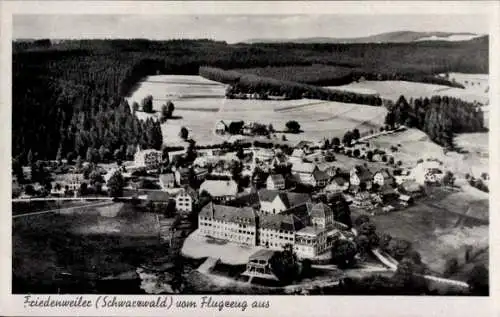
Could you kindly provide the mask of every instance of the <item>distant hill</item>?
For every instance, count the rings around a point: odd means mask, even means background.
[[[469,33],[432,32],[397,31],[395,32],[391,32],[378,34],[365,37],[349,38],[317,37],[289,39],[253,39],[247,40],[246,43],[280,43],[285,42],[298,43],[302,43],[306,44],[311,43],[404,43],[422,41],[465,41],[484,36],[483,34]]]

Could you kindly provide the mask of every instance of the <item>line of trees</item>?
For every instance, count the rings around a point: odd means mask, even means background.
[[[358,94],[351,92],[330,89],[294,82],[281,80],[249,74],[245,74],[230,70],[229,71],[218,68],[204,66],[200,67],[199,74],[208,79],[231,85],[231,93],[236,94],[240,93],[247,94],[257,94],[267,96],[281,96],[287,99],[297,99],[306,98],[335,101],[349,103],[365,104],[375,106],[382,106],[382,99],[378,96]]]

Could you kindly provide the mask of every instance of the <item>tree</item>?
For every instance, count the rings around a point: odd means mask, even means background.
[[[228,131],[231,134],[240,134],[242,130],[244,125],[244,121],[233,121],[229,124]]]
[[[445,277],[449,277],[457,272],[458,268],[458,262],[457,258],[453,257],[448,259],[447,260],[445,264],[445,269],[443,274]]]
[[[299,133],[300,131],[301,126],[300,125],[297,121],[293,120],[286,122],[286,127],[288,131],[288,132],[293,133]]]
[[[125,183],[122,174],[118,171],[116,171],[110,178],[108,181],[107,185],[110,197],[121,197],[123,194],[123,190]]]
[[[182,139],[187,140],[189,135],[189,134],[188,130],[184,127],[181,127],[179,134],[179,135]]]
[[[151,95],[147,95],[142,101],[142,110],[147,113],[152,113],[153,111],[153,96]]]
[[[376,225],[370,222],[366,222],[362,224],[359,227],[358,231],[360,235],[363,235],[367,237],[369,241],[369,246],[370,248],[374,248],[378,246],[379,242],[379,238],[376,231]]]
[[[389,126],[392,130],[394,128],[395,124],[395,117],[393,112],[389,110],[385,118],[384,124]]]
[[[176,204],[175,200],[170,199],[167,204],[167,205],[165,209],[165,216],[169,218],[172,217],[174,217],[176,213]]]
[[[298,262],[297,256],[293,250],[293,245],[287,243],[283,248],[283,250],[275,252],[271,258],[270,261],[273,272],[278,278],[281,282],[287,284],[295,280],[298,276],[299,271]]]
[[[343,137],[342,142],[345,145],[350,146],[353,139],[353,135],[351,131],[347,131],[347,133],[346,131]]]
[[[63,147],[59,146],[56,156],[56,161],[59,163],[61,163],[62,157],[62,148]]]
[[[239,158],[237,159],[243,160],[245,156],[244,152],[242,147],[239,147],[237,151],[236,156]]]
[[[449,186],[453,186],[455,181],[455,178],[452,172],[448,171],[447,171],[443,177],[442,181],[444,185]]]
[[[412,247],[411,243],[408,241],[403,239],[399,239],[393,238],[389,243],[387,248],[387,252],[398,261],[405,257],[408,254]]]
[[[335,146],[340,146],[340,139],[338,137],[334,137],[332,140],[332,145]]]
[[[384,161],[384,163],[387,162],[387,156],[385,155],[383,155],[381,159],[383,163]]]
[[[272,124],[270,124],[269,123],[268,128],[269,133],[274,133],[275,131],[275,130]]]
[[[28,165],[31,165],[29,166],[33,165],[34,161],[34,157],[31,148],[28,153],[27,158]]]
[[[368,216],[366,215],[360,215],[355,219],[354,223],[356,227],[360,227],[362,224],[370,222],[370,220]]]
[[[13,160],[12,158],[12,173],[17,179],[18,183],[23,183],[24,179],[24,174],[23,170],[22,165],[19,159],[14,158]]]
[[[481,264],[476,264],[473,268],[469,273],[469,276],[467,280],[471,293],[475,295],[489,295],[489,271],[485,266]]]
[[[412,260],[408,258],[403,258],[399,263],[397,269],[392,278],[394,281],[397,287],[406,293],[413,294],[419,294],[427,292],[427,283],[425,279],[421,274],[422,273],[421,268],[423,266],[416,265]]]
[[[360,150],[358,149],[354,149],[353,154],[353,156],[357,158],[358,157],[360,156]]]
[[[104,182],[104,178],[103,177],[98,171],[94,170],[89,174],[89,179],[90,185],[94,186],[97,182],[102,183]]]
[[[78,195],[80,196],[84,196],[88,194],[88,187],[87,183],[83,182],[84,183],[81,183],[78,191]]]
[[[379,246],[382,250],[386,251],[388,247],[391,240],[392,240],[392,236],[390,234],[384,233],[380,236]]]
[[[337,265],[341,268],[345,268],[349,267],[353,265],[355,261],[355,256],[357,252],[356,246],[354,242],[348,240],[340,239],[335,241],[333,245],[331,250],[332,254],[332,263]]]
[[[354,129],[352,132],[352,137],[354,140],[358,140],[360,137],[360,133],[358,129]]]
[[[374,155],[372,151],[367,151],[366,156],[368,160],[369,161],[373,161],[373,155]]]
[[[167,101],[168,118],[171,118],[173,115],[173,113],[175,109],[174,103],[170,100]]]
[[[395,158],[391,156],[389,159],[389,162],[387,162],[391,165],[393,165],[395,161],[394,159]]]
[[[310,259],[306,258],[301,261],[301,276],[304,277],[310,277],[312,272],[312,262]]]
[[[166,104],[163,104],[161,109],[160,116],[160,122],[163,123],[169,118],[168,107]]]
[[[135,112],[139,110],[139,105],[135,100],[132,105],[133,112]]]

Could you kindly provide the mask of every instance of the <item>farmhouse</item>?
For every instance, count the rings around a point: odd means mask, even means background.
[[[316,186],[316,181],[314,175],[314,171],[318,170],[317,166],[311,163],[301,162],[295,162],[292,167],[292,174],[296,179],[297,182],[307,185]]]
[[[181,186],[189,185],[190,175],[190,169],[188,168],[180,168],[175,171],[175,180],[178,185]]]
[[[282,154],[279,154],[274,157],[271,163],[275,168],[278,167],[286,167],[290,165],[290,163],[287,158],[286,155]]]
[[[205,191],[209,193],[215,201],[222,201],[231,199],[235,197],[238,192],[238,187],[237,183],[231,180],[205,180],[200,187],[199,192]]]
[[[266,184],[267,189],[272,190],[276,190],[285,189],[285,180],[281,174],[275,174],[273,175],[269,175],[267,179]]]
[[[385,185],[393,186],[392,185],[394,184],[394,178],[392,177],[387,169],[383,169],[376,172],[373,177],[373,183],[378,185],[381,187]]]
[[[313,172],[314,184],[315,187],[325,187],[327,184],[329,180],[329,176],[324,172],[316,168]]]
[[[254,160],[257,160],[261,162],[270,162],[275,158],[275,154],[273,150],[269,149],[254,149],[256,148],[252,149],[252,152]]]
[[[257,216],[253,209],[248,207],[238,208],[229,206],[217,205],[211,202],[201,209],[198,217],[199,228],[200,232],[204,235],[226,240],[242,244],[253,246],[257,245]]]
[[[346,191],[349,187],[349,183],[346,179],[341,176],[335,176],[330,184],[329,184],[325,187],[325,191],[333,193],[340,193]]]
[[[359,165],[354,167],[353,167],[350,172],[350,184],[354,186],[361,186],[361,184],[365,184],[366,188],[366,189],[370,189],[372,184],[372,176],[370,172],[366,167]]]
[[[444,175],[441,169],[439,162],[433,161],[426,161],[420,163],[415,166],[411,172],[411,176],[417,183],[422,185],[428,182],[433,183],[440,182]]]
[[[140,167],[146,167],[147,169],[151,169],[156,168],[161,164],[162,160],[162,151],[160,151],[152,149],[142,150],[138,147],[138,149],[134,156],[134,162],[135,166]]]
[[[225,134],[228,129],[228,127],[224,121],[221,120],[217,122],[215,126],[215,132],[218,134]]]

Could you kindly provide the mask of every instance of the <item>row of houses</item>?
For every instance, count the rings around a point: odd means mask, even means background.
[[[334,209],[323,203],[313,203],[309,195],[267,190],[265,189],[239,200],[238,206],[222,205],[211,202],[202,209],[199,215],[199,230],[200,234],[246,245],[259,246],[280,251],[286,244],[291,244],[299,257],[304,258],[314,258],[329,250],[336,239],[351,237],[351,233],[345,225],[334,220]],[[333,208],[345,208],[345,204],[332,204]]]

